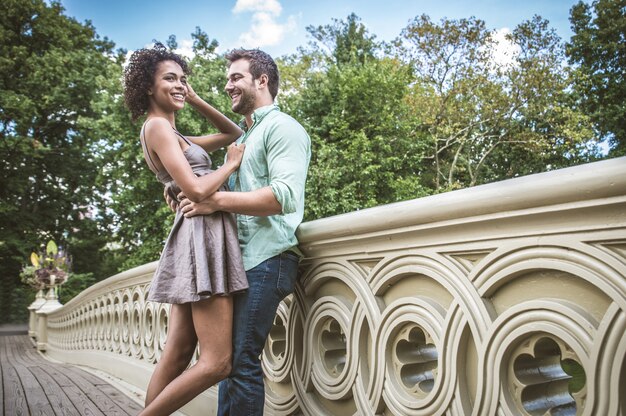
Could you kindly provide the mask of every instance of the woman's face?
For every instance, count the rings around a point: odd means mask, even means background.
[[[159,62],[155,75],[153,84],[147,93],[150,97],[151,105],[157,107],[163,111],[167,112],[180,110],[184,107],[185,99],[187,93],[186,82],[186,76],[178,63],[169,60]]]

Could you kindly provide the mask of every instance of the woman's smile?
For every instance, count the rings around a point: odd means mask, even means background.
[[[170,108],[166,111],[177,111],[184,107],[187,93],[186,88],[186,76],[180,66],[175,61],[167,60],[159,63],[155,76],[152,91],[152,98],[156,105],[165,109]]]

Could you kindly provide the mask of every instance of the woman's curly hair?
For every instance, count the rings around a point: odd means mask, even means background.
[[[148,111],[149,104],[148,90],[154,84],[154,76],[156,72],[158,64],[163,61],[171,60],[179,64],[185,75],[189,75],[191,71],[186,61],[179,55],[169,50],[162,44],[157,42],[152,48],[145,48],[137,50],[132,54],[124,71],[124,97],[125,103],[131,113],[132,120],[135,121]]]

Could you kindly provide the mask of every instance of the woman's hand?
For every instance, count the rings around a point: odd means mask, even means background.
[[[185,98],[187,103],[192,104],[192,102],[199,96],[195,92],[191,86],[188,81],[186,83],[185,81],[186,96]]]
[[[231,165],[235,170],[239,167],[241,163],[245,149],[245,144],[240,144],[234,143],[229,145],[227,149],[227,159],[226,163]]]
[[[194,91],[190,84],[185,84],[186,94],[186,102],[190,105],[210,122],[220,132],[202,136],[190,137],[191,141],[205,149],[209,153],[229,145],[242,136],[243,132],[241,128],[231,120],[207,102]]]

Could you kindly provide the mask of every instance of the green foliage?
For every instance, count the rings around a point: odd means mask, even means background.
[[[211,39],[206,32],[202,31],[201,27],[196,27],[195,32],[191,34],[193,41],[193,50],[195,54],[205,58],[212,55],[215,55],[215,52],[219,44],[216,39]]]
[[[308,26],[307,31],[314,40],[310,45],[312,49],[328,56],[334,64],[339,65],[357,62],[364,63],[365,61],[374,57],[374,52],[378,49],[379,45],[375,40],[375,36],[369,34],[365,26],[360,22],[360,18],[352,12],[345,21],[337,19],[332,19],[332,24],[315,27],[313,26]]]
[[[312,157],[307,184],[308,199],[305,205],[305,219],[312,219],[356,210],[423,195],[428,192],[420,185],[419,165],[424,145],[410,124],[406,122],[409,109],[405,99],[411,77],[410,68],[391,58],[376,58],[377,46],[355,15],[350,15],[347,22],[334,20],[334,25],[309,28],[313,38],[327,45],[334,45],[335,49],[316,63],[306,60],[307,52],[303,50],[301,60],[293,57],[280,68],[287,73],[298,72],[302,87],[297,96],[287,96],[288,109],[302,122],[312,138]],[[327,69],[320,72],[319,67]],[[312,45],[314,51],[319,49]]]
[[[570,394],[579,392],[586,384],[587,378],[585,373],[584,368],[580,363],[574,360],[570,359],[566,359],[560,362],[564,372],[568,374],[571,378],[568,384],[568,390]]]
[[[423,163],[425,185],[439,192],[508,178],[579,163],[594,155],[593,133],[588,118],[568,104],[571,100],[568,72],[562,65],[562,44],[544,19],[537,17],[522,23],[507,37],[508,49],[518,51],[507,61],[499,61],[495,52],[497,46],[493,32],[486,29],[484,22],[475,18],[456,20],[443,19],[440,24],[433,23],[428,16],[420,16],[412,21],[394,42],[395,55],[413,67],[415,78],[409,97],[416,128],[428,137],[429,149]]]
[[[561,41],[545,20],[537,16],[521,24],[506,36],[507,48],[513,52],[506,61],[499,58],[495,32],[486,29],[484,22],[474,18],[433,22],[425,15],[414,18],[397,39],[383,50],[353,14],[346,21],[334,19],[331,25],[308,28],[313,40],[310,47],[280,61],[286,91],[279,98],[289,112],[304,123],[313,140],[313,153],[307,188],[306,220],[396,201],[581,163],[599,157],[597,143],[589,117],[574,105],[576,97],[572,92],[571,71],[565,65]]]
[[[112,233],[108,233],[104,225],[105,219],[103,216],[96,219],[90,218],[84,218],[81,222],[81,228],[73,230],[67,239],[67,247],[71,249],[72,261],[72,273],[77,274],[92,273],[95,279],[98,281],[111,276],[119,272],[123,259],[119,249],[115,248]]]
[[[624,16],[617,0],[596,0],[592,8],[581,3],[571,10],[576,33],[568,47],[568,55],[577,68],[566,66],[563,44],[543,18],[536,17],[517,26],[507,37],[508,61],[497,58],[495,33],[487,29],[483,21],[474,18],[433,22],[425,15],[414,18],[392,44],[380,44],[355,15],[308,29],[312,42],[293,55],[277,59],[281,74],[280,107],[304,124],[312,139],[312,157],[308,181],[305,220],[313,219],[579,163],[598,158],[597,141],[606,136],[612,137],[613,153],[623,152],[623,90],[624,46],[616,36],[624,36]],[[19,268],[40,240],[53,238],[72,251],[74,275],[59,289],[63,303],[90,285],[121,270],[157,259],[174,217],[163,201],[162,188],[144,161],[139,138],[140,124],[132,123],[123,102],[122,77],[126,51],[113,52],[113,43],[99,38],[92,27],[64,16],[60,3],[8,0],[0,17],[0,245],[2,283],[0,289],[0,320],[26,320],[26,307],[35,295],[19,284]],[[203,98],[235,120],[225,89],[226,62],[215,41],[198,27],[194,33],[190,83]],[[189,106],[177,115],[177,129],[190,136],[212,133],[213,127]],[[223,162],[223,150],[211,155],[216,167]],[[165,42],[172,50],[178,47],[175,36]]]
[[[81,292],[97,282],[93,274],[94,273],[87,273],[81,274],[77,273],[73,273],[70,277],[64,284],[59,286],[58,289],[59,299],[60,303],[64,304],[66,303]]]
[[[626,155],[626,80],[624,76],[626,65],[626,2],[622,0],[595,0],[590,5],[580,1],[570,10],[570,20],[574,34],[567,46],[567,54],[571,63],[578,65],[575,74],[575,84],[579,97],[579,105],[591,118],[602,137],[608,137],[612,155]]]
[[[3,2],[3,11],[0,16],[0,222],[3,226],[0,230],[0,273],[3,277],[0,292],[0,322],[10,316],[11,297],[19,281],[19,272],[22,261],[41,239],[55,237],[60,243],[71,229],[81,229],[80,218],[87,213],[92,200],[97,169],[89,149],[90,137],[76,127],[78,118],[95,116],[90,101],[96,92],[94,81],[97,76],[103,74],[113,43],[98,38],[91,24],[81,24],[63,15],[60,3],[47,4],[42,0],[26,1],[8,0]]]
[[[29,312],[28,307],[35,299],[36,291],[25,285],[16,285],[11,292],[11,296],[8,297],[6,311],[7,309],[7,315],[3,317],[3,322],[8,323],[27,323],[29,318]]]
[[[44,286],[37,278],[36,272],[38,268],[38,265],[36,266],[27,265],[22,268],[19,275],[21,282],[30,287],[38,290]]]

